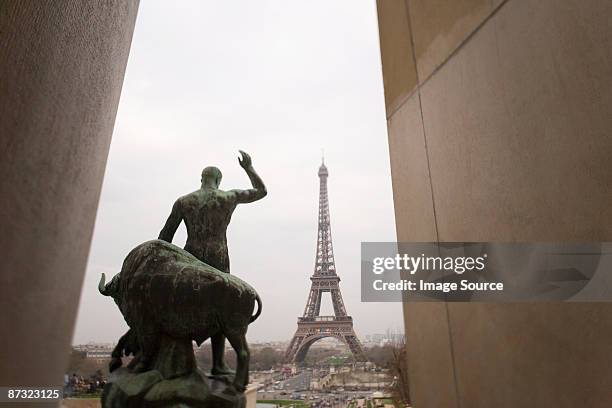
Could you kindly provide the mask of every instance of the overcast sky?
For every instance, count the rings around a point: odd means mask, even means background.
[[[254,166],[268,187],[268,196],[259,202],[238,206],[227,231],[232,273],[247,281],[259,291],[264,303],[263,315],[249,328],[249,341],[289,340],[306,303],[315,256],[318,196],[318,171],[322,147],[330,174],[328,183],[336,264],[347,312],[353,316],[358,336],[402,328],[401,305],[396,303],[360,303],[360,241],[395,241],[395,233],[375,4],[374,0],[262,1],[184,1],[171,3],[150,0],[141,2],[110,151],[74,339],[74,343],[115,342],[127,327],[113,300],[98,293],[96,287],[101,271],[111,276],[119,271],[124,257],[133,247],[158,235],[176,198],[199,188],[200,171],[206,166],[215,165],[223,171],[222,189],[249,188],[249,179],[236,162],[238,148],[251,153]],[[187,236],[182,225],[174,242],[182,247]],[[332,314],[328,296],[321,312]]]

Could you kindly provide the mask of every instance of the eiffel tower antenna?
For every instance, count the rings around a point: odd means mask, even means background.
[[[327,186],[328,170],[324,163],[324,157],[322,157],[322,163],[318,171],[320,182],[317,247],[314,272],[310,279],[311,286],[307,302],[302,317],[298,317],[298,326],[285,355],[286,361],[302,362],[312,344],[325,337],[333,337],[346,344],[357,361],[367,361],[361,345],[354,331],[352,317],[347,314],[339,287],[340,277],[337,275],[333,251]],[[322,293],[330,292],[334,312],[333,316],[320,316]]]

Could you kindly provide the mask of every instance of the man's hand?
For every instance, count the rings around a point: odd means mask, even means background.
[[[241,150],[239,150],[239,151],[241,155],[241,159],[239,156],[238,160],[241,167],[246,170],[247,169],[252,167],[252,161],[250,155],[245,152]]]
[[[244,169],[250,180],[252,185],[252,189],[244,190],[231,190],[230,192],[235,198],[237,203],[246,203],[258,200],[266,196],[267,192],[265,185],[252,166],[252,161],[250,155],[240,149],[239,151],[241,155],[238,159],[240,166]]]

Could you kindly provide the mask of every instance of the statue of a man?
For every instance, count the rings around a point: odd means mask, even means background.
[[[267,192],[264,183],[253,168],[251,158],[247,153],[240,151],[242,158],[238,159],[241,167],[245,170],[252,184],[253,189],[223,191],[218,188],[222,177],[221,171],[215,167],[207,167],[202,171],[201,180],[201,188],[176,200],[174,204],[170,215],[159,235],[160,239],[171,243],[178,226],[184,220],[187,231],[187,239],[184,249],[203,262],[221,271],[229,273],[230,268],[226,235],[226,231],[233,212],[238,204],[256,201],[266,196]],[[221,336],[215,336],[211,338],[213,358],[213,367],[211,371],[212,375],[219,375],[232,373],[225,364],[224,359],[225,338]]]

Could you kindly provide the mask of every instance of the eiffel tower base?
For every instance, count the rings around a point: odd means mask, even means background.
[[[351,317],[345,317],[344,320],[321,320],[306,318],[299,318],[298,324],[298,328],[291,341],[285,356],[286,361],[299,363],[304,361],[306,355],[312,344],[321,339],[328,337],[335,338],[346,345],[350,350],[356,361],[367,361],[365,354],[359,341],[353,329]]]

